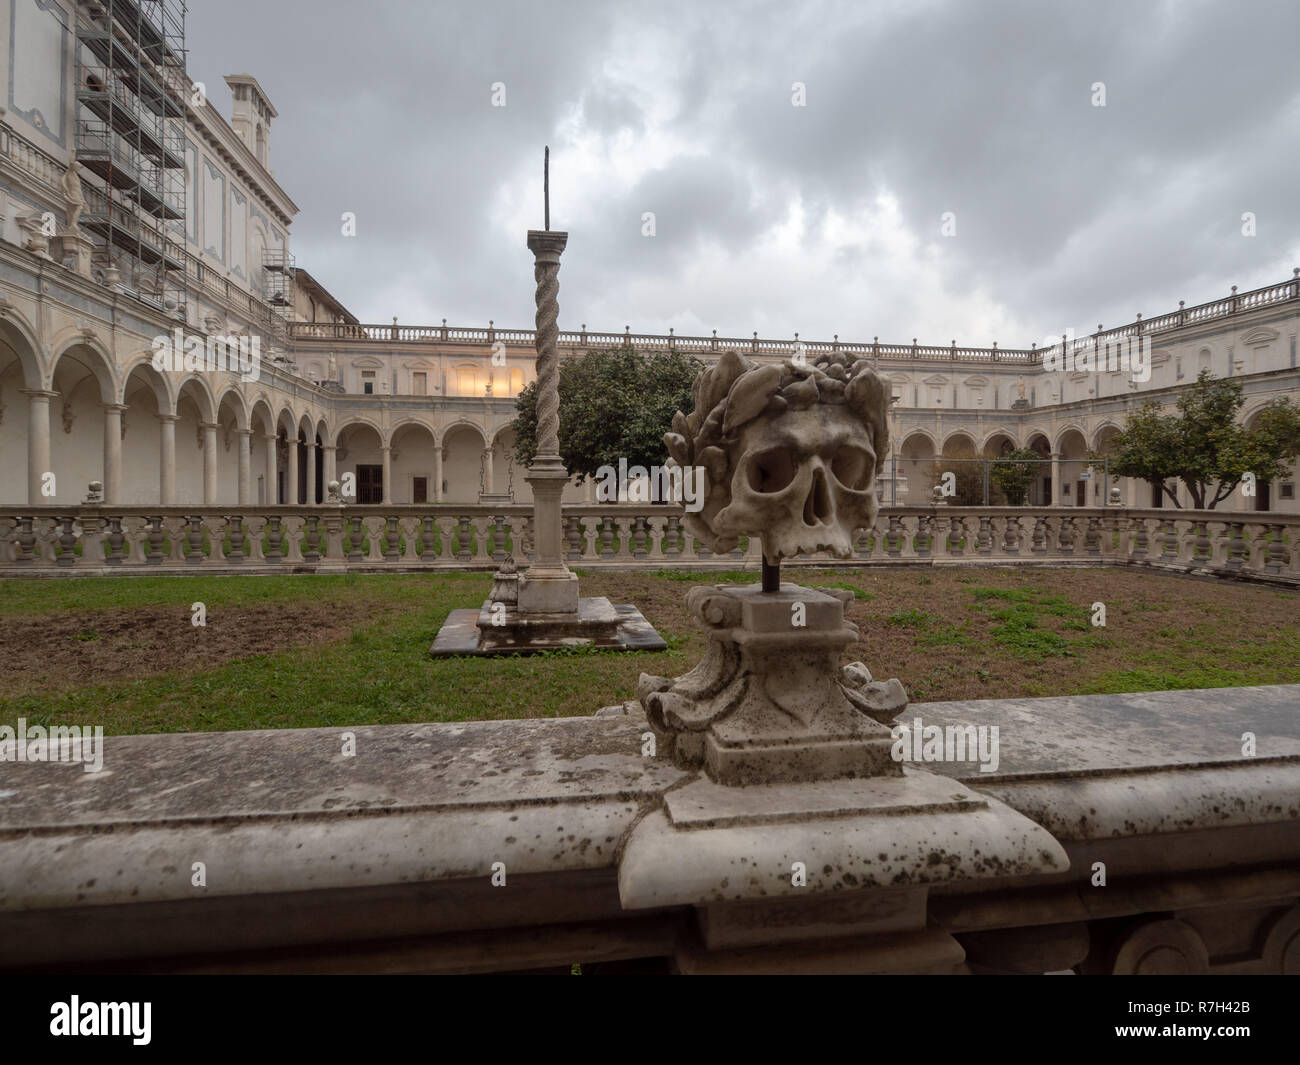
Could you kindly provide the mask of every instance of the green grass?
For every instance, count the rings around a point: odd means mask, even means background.
[[[44,615],[91,615],[64,629],[80,656],[109,654],[137,636],[112,624],[115,610],[174,610],[186,625],[191,602],[204,602],[210,619],[231,608],[258,608],[273,626],[276,606],[335,607],[347,613],[329,642],[268,651],[254,630],[236,659],[201,667],[173,656],[171,673],[99,678],[71,689],[0,695],[0,722],[98,721],[111,733],[274,728],[581,715],[634,696],[639,673],[678,676],[697,662],[705,642],[680,605],[690,585],[757,582],[755,570],[684,571],[668,568],[622,577],[597,572],[583,574],[585,594],[638,602],[669,644],[667,652],[618,654],[575,649],[528,657],[429,659],[427,650],[450,609],[478,605],[491,587],[491,573],[95,577],[0,581],[0,617],[39,633]],[[1208,585],[1108,571],[1057,577],[1046,573],[836,570],[804,570],[786,576],[814,586],[855,592],[849,618],[862,629],[862,647],[849,649],[880,677],[899,676],[915,700],[1077,694],[1300,682],[1300,614],[1288,609],[1300,596],[1271,589]],[[1108,627],[1090,625],[1092,600],[1107,601]],[[874,598],[884,609],[860,606]]]
[[[256,654],[256,633],[250,633],[250,656],[211,669],[134,678],[47,694],[0,698],[0,721],[26,716],[30,722],[90,719],[103,722],[107,733],[249,729],[464,720],[591,713],[600,706],[633,697],[638,673],[686,669],[681,636],[675,634],[666,653],[633,652],[619,655],[576,649],[524,657],[430,659],[427,650],[450,609],[481,603],[490,588],[491,574],[160,578],[7,582],[3,602],[6,612],[149,605],[205,603],[210,615],[222,606],[292,600],[368,602],[401,609],[374,623],[357,625],[343,642]],[[590,706],[587,694],[599,692],[603,701]]]

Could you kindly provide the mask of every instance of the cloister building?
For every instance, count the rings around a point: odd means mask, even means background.
[[[176,0],[8,0],[1,57],[8,87],[0,136],[0,505],[77,502],[100,480],[107,504],[259,504],[324,501],[327,483],[351,473],[357,503],[527,502],[531,497],[513,458],[515,397],[534,378],[532,330],[360,323],[290,252],[296,206],[271,171],[274,107],[255,77],[231,74],[232,114],[220,115],[184,67],[184,7]],[[887,502],[920,503],[930,500],[936,459],[997,456],[1017,447],[1033,447],[1044,460],[1029,501],[1052,506],[1105,505],[1110,490],[1083,460],[1101,449],[1147,398],[1171,405],[1201,369],[1243,381],[1247,424],[1272,399],[1299,394],[1300,271],[1260,290],[1230,293],[1079,339],[1084,346],[1132,338],[1150,347],[1150,379],[1139,381],[1127,369],[1055,371],[1047,350],[830,339],[684,337],[568,329],[560,347],[569,356],[613,345],[677,349],[707,360],[732,347],[760,361],[838,348],[869,356],[894,388],[890,465],[882,486]],[[180,328],[186,336],[255,338],[261,356],[257,372],[155,369],[156,341]],[[1221,506],[1298,513],[1293,476]],[[1127,506],[1159,505],[1146,483],[1117,483]],[[591,498],[591,482],[568,490],[574,502]]]

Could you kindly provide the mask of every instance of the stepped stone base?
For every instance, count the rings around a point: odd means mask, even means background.
[[[577,613],[524,613],[507,604],[485,601],[480,610],[466,609],[452,610],[429,651],[432,656],[530,654],[567,647],[587,647],[611,650],[666,650],[666,642],[633,604],[614,605],[605,597],[579,598]]]

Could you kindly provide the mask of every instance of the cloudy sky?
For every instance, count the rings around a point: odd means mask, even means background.
[[[551,226],[570,232],[560,276],[560,327],[733,336],[870,340],[1015,346],[1159,313],[1289,277],[1300,261],[1300,4],[1285,2],[907,2],[611,3],[190,0],[187,31],[191,73],[228,117],[227,72],[256,75],[280,114],[271,132],[272,171],[299,207],[291,247],[303,265],[363,321],[531,327],[533,275],[525,230],[542,227],[542,145],[551,145]],[[340,235],[344,211],[356,213],[357,236]],[[493,83],[504,84],[505,107],[493,106]],[[1255,236],[1243,236],[1243,213],[1253,212]],[[643,235],[645,213],[654,212],[654,236]]]

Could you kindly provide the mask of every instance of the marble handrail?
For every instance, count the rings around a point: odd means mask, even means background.
[[[525,504],[359,505],[106,505],[0,507],[0,571],[8,575],[175,569],[306,569],[310,570],[490,568],[511,554],[521,563],[530,557],[532,509]],[[859,531],[851,564],[954,564],[1006,562],[1145,565],[1201,574],[1300,583],[1300,514],[1129,508],[916,506],[882,508],[873,529]],[[565,557],[570,564],[601,567],[663,566],[758,568],[760,546],[753,539],[724,555],[715,555],[682,529],[682,513],[676,506],[575,504],[564,506]],[[792,565],[836,564],[827,554],[788,561]]]

